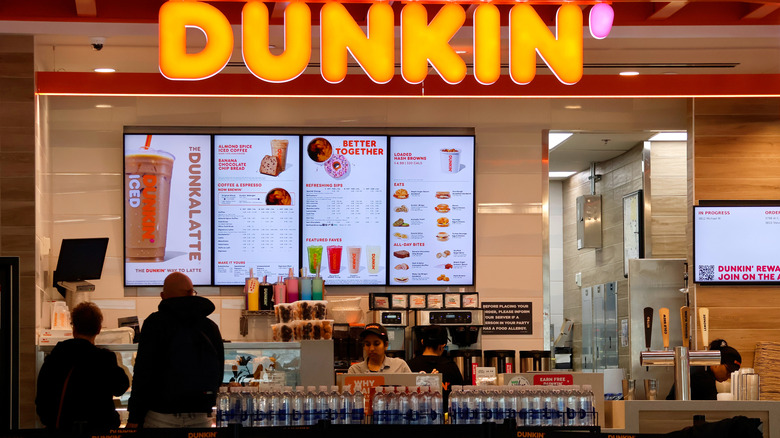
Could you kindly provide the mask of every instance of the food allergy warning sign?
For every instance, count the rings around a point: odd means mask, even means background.
[[[532,302],[483,302],[484,322],[482,333],[493,335],[515,335],[519,334],[528,335],[532,334]]]

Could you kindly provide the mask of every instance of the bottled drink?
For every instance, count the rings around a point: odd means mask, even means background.
[[[272,425],[271,421],[270,402],[270,393],[267,388],[255,394],[255,412],[252,425],[255,427],[266,427]]]
[[[480,395],[477,386],[471,386],[469,390],[467,399],[468,413],[468,424],[480,424],[481,413],[479,409],[480,399]]]
[[[399,398],[396,392],[397,388],[395,387],[388,387],[386,392],[387,418],[387,424],[401,424],[400,417],[400,413]]]
[[[420,424],[421,408],[421,396],[419,392],[419,387],[415,386],[411,386],[408,388],[409,392],[409,407],[410,417],[408,420],[408,424]]]
[[[303,416],[305,425],[311,425],[315,423],[315,416],[317,409],[316,391],[314,386],[308,386],[306,392],[304,399],[304,407]]]
[[[241,410],[242,398],[240,394],[242,387],[230,387],[229,402],[230,400],[230,409],[228,413],[228,424],[239,424],[241,421]]]
[[[419,407],[419,415],[418,424],[432,424],[431,419],[432,397],[430,393],[430,386],[424,386],[420,387],[419,400],[420,400]]]
[[[544,389],[542,396],[542,426],[553,426],[553,415],[554,405],[552,393],[550,389]]]
[[[372,401],[373,421],[374,424],[386,424],[386,408],[387,410],[386,399],[384,393],[384,387],[379,387]]]
[[[579,426],[579,400],[578,396],[579,388],[571,388],[567,390],[566,399],[566,415],[565,426]]]
[[[241,400],[241,422],[242,426],[247,427],[251,427],[254,415],[255,408],[254,403],[254,391],[256,391],[257,387],[243,387],[240,392]]]
[[[443,395],[438,387],[433,390],[432,395],[432,409],[431,413],[432,417],[432,424],[443,424],[444,420],[443,405]]]
[[[555,415],[553,419],[553,424],[556,426],[565,426],[566,408],[566,398],[565,393],[563,388],[554,389],[553,393],[555,405]]]
[[[354,399],[352,394],[350,393],[349,386],[344,386],[342,393],[340,395],[338,420],[339,424],[352,424],[352,411],[354,408]]]
[[[340,400],[341,397],[338,391],[338,386],[331,386],[330,391],[328,395],[328,401],[329,421],[333,424],[339,424]]]
[[[330,417],[330,409],[328,403],[328,395],[327,386],[321,385],[317,394],[317,409],[315,412],[315,424],[321,420],[328,420]]]
[[[595,413],[593,407],[593,402],[594,396],[590,385],[583,385],[580,394],[580,425],[585,426],[591,426],[595,425]]]
[[[530,417],[530,421],[526,423],[526,425],[535,426],[540,426],[542,423],[542,417],[541,394],[539,390],[532,389],[528,394],[528,398],[527,417]]]
[[[519,401],[517,388],[513,386],[507,386],[506,395],[504,417],[505,422],[511,419],[517,421],[517,417],[519,409],[518,401]]]
[[[352,421],[351,419],[352,424],[362,424],[365,419],[365,396],[359,389],[355,389],[353,396],[353,400]]]
[[[503,423],[507,415],[508,410],[508,399],[511,395],[508,390],[508,387],[504,386],[500,386],[495,389],[494,407],[495,405],[494,414],[494,418],[497,423]]]
[[[271,426],[284,426],[286,422],[286,412],[284,408],[284,397],[282,388],[274,387],[270,395]]]
[[[291,425],[304,425],[304,404],[305,394],[303,386],[296,386],[295,391],[292,398],[291,409],[291,417],[290,421]]]
[[[399,424],[411,424],[412,416],[411,406],[410,401],[410,395],[408,391],[406,386],[398,387],[399,392],[398,396],[399,412]]]
[[[453,385],[449,398],[448,415],[450,424],[460,424],[458,421],[460,400],[462,393],[462,386],[458,385]]]
[[[217,427],[228,427],[228,422],[230,407],[230,397],[228,391],[228,387],[224,386],[220,386],[217,398],[217,412],[216,423]]]

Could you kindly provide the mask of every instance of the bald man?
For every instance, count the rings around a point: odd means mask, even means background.
[[[129,413],[128,427],[160,428],[165,427],[185,428],[190,427],[212,427],[211,413],[216,401],[217,392],[223,378],[224,348],[218,326],[207,317],[216,309],[212,302],[205,298],[198,296],[189,277],[176,271],[165,278],[158,311],[153,313],[144,321],[140,336],[128,409]]]

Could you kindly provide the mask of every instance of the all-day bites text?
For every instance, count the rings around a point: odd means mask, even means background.
[[[315,136],[304,136],[302,144],[303,196],[302,242],[303,250],[301,263],[310,276],[319,272],[327,284],[386,284],[385,253],[387,246],[385,232],[387,221],[386,207],[387,173],[387,138],[383,136]]]
[[[125,283],[130,286],[137,285],[159,285],[169,273],[176,271],[187,273],[196,284],[211,284],[210,264],[211,260],[211,171],[210,135],[161,135],[127,134],[125,138],[124,162],[125,256]]]
[[[473,284],[474,212],[473,195],[474,179],[474,137],[410,137],[390,137],[390,177],[391,185],[390,208],[390,233],[388,237],[390,245],[389,270],[390,284],[445,285]]]
[[[214,283],[220,285],[243,285],[251,267],[255,276],[268,276],[272,282],[279,276],[287,276],[289,269],[297,267],[299,244],[298,222],[300,203],[299,137],[292,135],[218,135],[214,137],[215,164],[214,168],[215,226]]]

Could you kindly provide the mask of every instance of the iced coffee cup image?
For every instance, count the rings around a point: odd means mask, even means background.
[[[279,163],[281,172],[282,171],[286,170],[287,154],[289,140],[272,139],[271,142],[272,155],[276,157]]]
[[[347,253],[348,257],[347,264],[349,273],[353,274],[357,274],[360,270],[361,247],[357,246],[347,246]]]
[[[445,148],[440,150],[441,171],[445,173],[457,173],[461,170],[460,159],[460,150],[452,148]]]
[[[381,251],[381,246],[375,245],[370,245],[366,247],[366,258],[367,270],[369,274],[375,274],[379,273],[380,269]]]
[[[164,151],[139,149],[125,153],[125,181],[126,201],[125,205],[126,257],[129,262],[159,262],[165,260],[165,255],[168,225],[170,193],[174,156]]]

